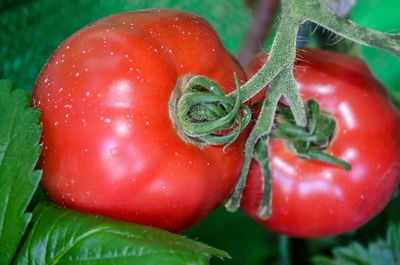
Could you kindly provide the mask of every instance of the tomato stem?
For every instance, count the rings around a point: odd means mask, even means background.
[[[307,18],[308,21],[311,21],[333,32],[342,37],[357,43],[368,46],[388,51],[394,53],[398,56],[400,56],[400,34],[389,34],[363,27],[346,18],[335,15],[331,10],[318,1],[312,0],[314,1],[300,1],[306,3],[302,7],[303,17]]]
[[[290,238],[286,236],[281,235],[278,237],[279,243],[279,251],[281,263],[283,265],[291,265],[290,254]]]
[[[268,137],[274,121],[275,112],[280,98],[282,94],[282,87],[287,85],[284,79],[285,75],[290,75],[291,73],[290,69],[287,69],[283,75],[278,75],[272,82],[268,92],[272,96],[265,97],[259,116],[245,144],[244,153],[244,160],[238,180],[234,190],[226,205],[227,210],[234,212],[239,208],[241,199],[251,162],[257,142],[264,137]],[[260,218],[266,218],[268,215],[268,211],[260,210],[260,212],[266,213]],[[270,196],[270,194],[264,194],[263,202],[267,201],[266,197]],[[259,209],[261,209],[268,206],[261,204]],[[263,175],[264,180],[269,176]]]

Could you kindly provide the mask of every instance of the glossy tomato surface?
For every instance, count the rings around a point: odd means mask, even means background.
[[[41,72],[33,92],[34,105],[42,111],[43,135],[43,151],[40,166],[43,170],[42,185],[52,200],[68,207],[174,231],[182,231],[198,221],[227,198],[236,182],[242,159],[241,149],[243,141],[238,141],[224,153],[221,147],[200,147],[185,142],[178,135],[171,121],[169,113],[169,100],[179,78],[189,74],[203,75],[215,81],[227,92],[235,89],[234,72],[244,81],[245,75],[241,67],[225,49],[209,24],[195,15],[172,10],[146,10],[142,11],[122,13],[102,19],[78,31],[65,41],[53,54]]]
[[[242,202],[242,209],[264,226],[274,231],[296,237],[309,238],[339,234],[358,228],[378,213],[389,201],[399,183],[400,134],[399,117],[389,101],[381,84],[373,77],[365,64],[359,59],[329,52],[309,49],[298,51],[295,73],[296,78],[303,100],[314,98],[319,102],[323,110],[330,113],[336,121],[336,133],[325,152],[349,162],[353,168],[349,171],[328,163],[299,158],[283,140],[272,140],[269,147],[272,176],[272,216],[266,221],[261,220],[255,215],[261,195],[261,175],[259,165],[253,160]],[[249,67],[249,73],[253,74],[266,61],[266,54],[257,56]]]

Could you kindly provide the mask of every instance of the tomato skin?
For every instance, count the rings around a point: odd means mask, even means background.
[[[320,103],[321,109],[332,114],[337,123],[336,132],[326,152],[344,160],[352,165],[352,171],[346,171],[340,167],[322,162],[300,159],[281,139],[271,140],[269,148],[272,177],[272,215],[267,221],[257,218],[256,213],[261,195],[261,173],[258,164],[253,160],[242,200],[242,209],[265,227],[279,233],[295,237],[310,238],[340,234],[353,230],[361,226],[382,210],[393,194],[399,182],[400,159],[400,123],[397,113],[390,103],[381,84],[376,80],[363,62],[359,59],[330,52],[308,49],[298,51],[297,60],[294,73],[303,100],[314,98]],[[257,56],[249,66],[249,73],[253,74],[265,62],[267,54]]]
[[[221,146],[200,148],[195,145],[186,143],[178,136],[169,116],[168,102],[178,78],[188,74],[202,75],[214,80],[226,93],[236,88],[232,73],[236,72],[241,81],[245,80],[245,74],[241,67],[222,45],[211,26],[204,20],[194,15],[172,10],[142,10],[144,11],[122,13],[99,20],[75,33],[56,50],[40,73],[33,92],[34,105],[42,111],[43,136],[43,149],[40,166],[43,170],[42,185],[52,200],[68,207],[174,231],[182,231],[197,222],[227,198],[235,184],[241,165],[243,139],[236,142],[224,153]]]

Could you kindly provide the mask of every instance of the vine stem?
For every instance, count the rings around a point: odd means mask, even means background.
[[[283,94],[287,91],[289,87],[292,89],[296,87],[292,79],[293,75],[291,69],[288,68],[274,78],[268,91],[268,95],[264,100],[260,113],[255,125],[246,141],[244,153],[244,160],[237,184],[231,196],[225,205],[228,211],[234,212],[239,208],[240,202],[250,166],[254,153],[255,147],[259,140],[264,139],[263,136],[269,136],[274,122],[275,114],[279,100]],[[270,214],[270,210],[268,206],[271,202],[271,197],[269,193],[263,192],[263,197],[259,209],[259,216],[264,219],[268,218]],[[263,191],[269,190],[270,190],[270,186],[269,175],[263,174]],[[268,144],[264,142],[264,147]],[[264,141],[268,141],[267,137]]]
[[[293,46],[293,39],[296,40],[298,29],[300,25],[308,21],[313,22],[335,33],[340,36],[360,44],[365,45],[395,53],[396,55],[400,56],[400,34],[389,34],[366,28],[359,25],[345,18],[336,15],[325,3],[320,0],[281,0],[281,16],[277,32],[270,51],[268,60],[259,71],[240,88],[243,102],[247,101],[264,88],[268,84],[284,69],[288,67],[292,67],[295,59],[295,46]],[[236,90],[227,96],[235,99]],[[301,119],[299,119],[299,125],[301,125]],[[293,95],[297,92],[291,91]]]
[[[312,0],[308,1],[290,0],[298,4],[301,2],[306,2],[297,8],[301,17],[317,24],[335,33],[340,36],[357,43],[368,46],[388,51],[394,53],[398,56],[400,56],[400,34],[388,34],[363,27],[345,18],[338,16],[331,10],[318,1]]]

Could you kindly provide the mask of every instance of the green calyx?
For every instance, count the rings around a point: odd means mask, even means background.
[[[334,119],[326,113],[322,113],[319,105],[315,100],[311,99],[305,103],[307,118],[307,125],[303,127],[296,125],[292,112],[288,106],[278,106],[275,122],[275,126],[272,130],[271,138],[275,138],[284,139],[295,151],[298,156],[305,159],[310,159],[317,160],[340,166],[347,170],[351,170],[351,165],[340,159],[326,153],[323,151],[327,148],[335,133],[336,123]]]
[[[185,85],[183,94],[178,101],[177,110],[177,117],[181,128],[186,135],[199,142],[212,145],[220,145],[225,144],[224,149],[234,142],[251,120],[251,109],[246,105],[241,103],[240,96],[240,92],[236,93],[236,98],[232,99],[227,97],[216,83],[202,76],[192,76]],[[235,74],[236,85],[239,92],[240,85]]]

